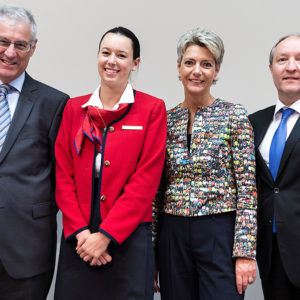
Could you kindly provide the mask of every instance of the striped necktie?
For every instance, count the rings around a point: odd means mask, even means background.
[[[7,95],[9,92],[11,88],[9,85],[4,84],[0,85],[0,150],[1,152],[11,121],[11,117],[8,103],[7,99]]]

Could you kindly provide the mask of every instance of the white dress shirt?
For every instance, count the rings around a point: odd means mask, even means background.
[[[126,103],[126,104],[133,103],[134,103],[134,98],[133,89],[130,83],[128,83],[118,103],[114,106],[112,110],[116,110],[119,108],[119,104]],[[101,109],[103,109],[103,105],[100,98],[100,85],[93,93],[90,98],[86,103],[82,105],[82,108],[89,106],[95,106]],[[99,177],[100,170],[101,164],[101,153],[98,153],[96,157],[95,164],[95,177]]]
[[[23,72],[20,76],[8,84],[13,87],[15,88],[8,93],[7,98],[11,116],[11,121],[12,119],[14,114],[19,98],[20,93],[21,93],[25,78],[25,72]],[[0,79],[0,84],[4,84],[3,83]]]
[[[287,140],[300,114],[300,99],[295,102],[290,106],[289,107],[285,106],[278,98],[276,105],[273,117],[271,122],[261,143],[259,147],[259,150],[264,160],[268,167],[269,167],[269,154],[272,140],[275,133],[279,125],[281,120],[282,114],[280,111],[281,108],[286,109],[286,108],[290,108],[294,109],[295,112],[287,119],[287,136],[286,138]]]

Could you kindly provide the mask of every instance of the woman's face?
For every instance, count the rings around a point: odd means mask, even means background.
[[[215,61],[213,56],[209,50],[205,47],[194,44],[188,47],[184,53],[181,63],[177,66],[180,77],[186,93],[192,94],[207,95],[210,91],[210,87],[215,79],[216,80],[219,69],[220,68],[216,69]]]
[[[108,33],[103,39],[100,45],[100,48],[98,56],[98,71],[101,78],[101,85],[106,85],[112,88],[117,87],[115,88],[126,87],[130,74],[130,72],[136,70],[139,64],[140,58],[133,60],[133,54],[132,41],[128,37],[118,34]]]

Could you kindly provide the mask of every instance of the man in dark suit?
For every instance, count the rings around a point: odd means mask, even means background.
[[[265,300],[281,300],[300,299],[300,121],[299,117],[300,111],[300,35],[283,36],[272,49],[270,55],[270,69],[278,94],[276,105],[257,112],[249,116],[251,122],[254,128],[256,149],[258,197],[258,223],[257,260],[260,272]]]
[[[52,279],[55,262],[56,242],[56,214],[57,210],[54,199],[54,144],[61,119],[64,106],[68,98],[67,95],[33,79],[25,71],[30,59],[36,49],[36,25],[32,15],[21,7],[9,5],[0,7],[0,299],[6,299],[39,300],[46,299]]]

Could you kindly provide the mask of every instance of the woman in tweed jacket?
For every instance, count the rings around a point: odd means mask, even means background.
[[[224,300],[243,299],[247,285],[254,282],[256,271],[255,259],[256,237],[256,211],[257,205],[255,181],[255,165],[253,133],[244,107],[213,97],[210,92],[211,85],[216,82],[224,52],[223,41],[213,32],[198,28],[184,34],[180,39],[178,45],[178,72],[184,88],[184,101],[168,112],[168,130],[165,168],[159,191],[154,203],[155,213],[155,238],[157,232],[156,250],[162,299],[220,299]]]

